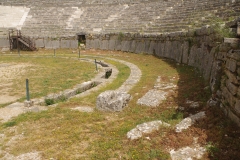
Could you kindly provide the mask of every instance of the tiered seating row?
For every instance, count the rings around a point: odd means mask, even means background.
[[[186,0],[182,1],[176,0],[162,0],[161,2],[158,0],[114,0],[110,1],[106,0],[54,0],[50,1],[40,0],[0,0],[0,4],[7,6],[26,6],[31,9],[22,28],[22,33],[32,37],[64,37],[73,36],[80,32],[89,33],[94,33],[127,32],[154,33],[158,34],[166,32],[185,31],[189,30],[213,23],[216,17],[223,17],[226,19],[239,16],[240,10],[240,1],[224,0],[197,0]]]

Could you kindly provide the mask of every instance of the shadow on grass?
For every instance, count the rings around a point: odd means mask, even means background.
[[[190,136],[185,138],[195,137],[199,137],[198,141],[201,145],[205,147],[209,154],[208,157],[204,157],[207,159],[216,160],[216,159],[223,160],[229,160],[238,159],[240,156],[240,131],[238,126],[226,117],[220,107],[221,106],[212,107],[208,107],[207,102],[211,96],[211,92],[208,86],[208,82],[204,81],[199,72],[195,69],[191,67],[180,64],[180,65],[173,61],[169,60],[165,60],[170,66],[176,69],[179,75],[178,88],[177,90],[178,94],[173,100],[178,104],[178,113],[182,113],[184,118],[189,116],[189,115],[197,113],[204,110],[206,114],[206,118],[200,120],[195,123],[191,128],[184,132]],[[186,104],[186,100],[190,100],[195,102],[199,102],[200,106],[199,108],[191,108]],[[184,107],[184,110],[180,110],[180,107]]]

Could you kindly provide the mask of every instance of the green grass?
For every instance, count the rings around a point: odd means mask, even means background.
[[[74,85],[82,83],[82,82],[90,80],[95,74],[95,67],[93,64],[76,60],[77,59],[70,59],[55,57],[56,58],[48,57],[33,57],[30,55],[25,55],[20,57],[12,56],[1,56],[1,63],[20,64],[27,65],[27,67],[23,68],[24,71],[20,74],[20,76],[16,78],[11,80],[12,82],[9,93],[11,95],[15,95],[21,97],[20,99],[25,99],[25,81],[27,78],[29,79],[30,97],[33,98],[45,96],[50,93],[56,93],[63,90],[72,88]]]
[[[105,51],[102,59],[107,63],[110,63],[116,66],[119,71],[117,78],[112,83],[85,97],[72,99],[58,104],[58,106],[39,113],[25,113],[1,125],[0,133],[4,133],[7,137],[7,139],[20,134],[24,134],[24,139],[19,139],[17,144],[13,145],[8,148],[10,153],[16,155],[33,151],[40,151],[44,159],[56,158],[54,159],[101,159],[103,160],[111,158],[122,159],[170,159],[169,154],[166,150],[165,146],[161,145],[165,135],[173,130],[173,127],[167,128],[163,126],[160,130],[146,136],[151,137],[150,141],[143,137],[138,140],[132,141],[127,139],[126,134],[137,125],[146,122],[154,120],[161,120],[170,124],[173,126],[184,117],[183,113],[173,108],[166,108],[182,105],[187,98],[191,100],[200,101],[205,101],[207,97],[203,89],[204,83],[194,72],[193,68],[185,66],[177,65],[172,61],[160,59],[149,55],[141,55],[118,52],[109,52]],[[130,92],[132,98],[130,102],[123,112],[113,113],[106,113],[95,110],[93,113],[83,113],[68,109],[77,106],[90,106],[95,107],[96,97],[102,92],[106,90],[114,90],[121,86],[130,74],[130,69],[126,66],[116,61],[103,59],[106,57],[112,57],[132,62],[142,70],[142,76],[139,82]],[[152,89],[158,76],[162,76],[162,81],[169,82],[179,85],[177,91],[162,104],[158,107],[154,108],[150,108],[145,106],[140,106],[136,104],[137,100],[145,94],[148,90]],[[51,75],[56,72],[58,73],[61,67],[61,74],[69,64],[75,63],[67,58],[65,62],[60,59],[48,58],[51,60],[39,58],[44,65],[49,65],[56,69],[59,63],[59,68],[51,71]],[[52,84],[51,76],[42,83],[49,85],[56,85],[56,87],[63,85],[69,88],[69,85],[65,84],[61,81],[57,84]],[[89,57],[96,55],[90,51],[87,55]],[[70,75],[75,74],[75,70],[71,70]],[[195,82],[190,88],[189,83],[193,81]],[[198,93],[203,92],[200,96],[193,96]],[[34,64],[39,64],[37,57]],[[30,62],[36,58],[29,57]],[[2,145],[6,149],[6,141]],[[90,70],[95,69],[93,65]],[[13,128],[17,132],[12,132]],[[73,57],[75,55],[68,55]],[[77,66],[73,65],[77,69]]]

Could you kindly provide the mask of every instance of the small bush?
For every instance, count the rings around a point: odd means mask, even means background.
[[[11,127],[15,126],[17,124],[16,121],[11,121],[7,122],[3,124],[4,128]]]
[[[45,104],[48,105],[46,106],[51,105],[55,103],[53,99],[45,99]]]

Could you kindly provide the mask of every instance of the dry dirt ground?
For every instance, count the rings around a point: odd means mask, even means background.
[[[0,99],[0,104],[3,104],[13,102],[20,98],[19,96],[13,95],[12,96],[11,92],[14,88],[13,83],[13,81],[19,78],[25,73],[25,69],[31,65],[27,64],[23,64],[7,63],[2,63],[0,62]]]

